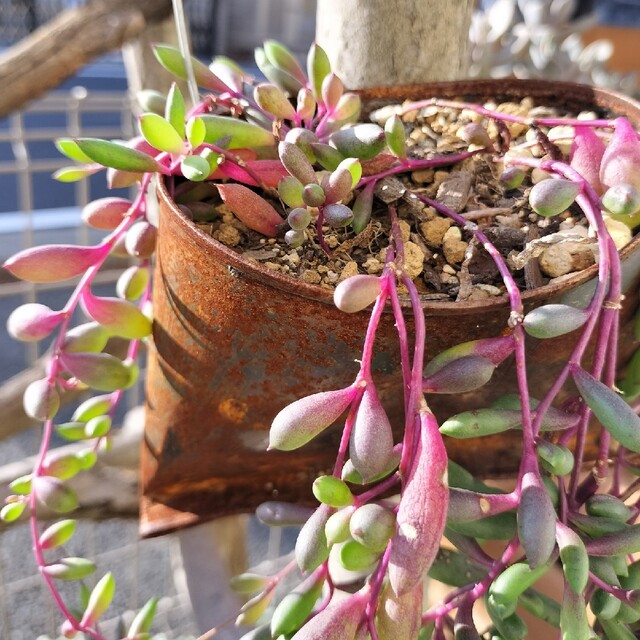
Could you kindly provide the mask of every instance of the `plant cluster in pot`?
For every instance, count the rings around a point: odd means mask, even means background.
[[[155,48],[158,61],[181,78],[191,73],[209,94],[187,113],[177,86],[166,97],[147,93],[138,138],[125,144],[86,138],[59,140],[60,151],[82,164],[59,172],[58,179],[75,180],[106,167],[111,185],[140,184],[134,201],[107,197],[86,207],[84,219],[110,234],[96,247],[46,245],[21,252],[3,265],[16,276],[36,283],[81,277],[64,310],[28,304],[12,313],[8,330],[20,340],[37,340],[56,332],[47,377],[27,389],[24,408],[44,423],[44,444],[32,475],[16,480],[2,518],[31,517],[36,561],[65,618],[64,634],[102,638],[97,622],[114,595],[110,573],[98,581],[79,616],[68,609],[56,585],[59,578],[83,580],[96,569],[89,560],[59,557],[76,524],[67,518],[42,529],[37,505],[65,514],[77,502],[64,480],[94,463],[101,440],[108,438],[114,405],[136,374],[138,342],[149,337],[150,259],[157,245],[143,468],[145,529],[148,535],[217,515],[258,508],[258,517],[271,524],[301,523],[293,561],[274,576],[242,574],[233,586],[250,597],[237,620],[258,625],[246,638],[342,639],[527,637],[519,606],[560,629],[564,638],[631,637],[640,617],[640,567],[630,555],[640,550],[636,482],[624,479],[638,471],[634,455],[640,451],[640,355],[634,354],[633,315],[637,309],[638,243],[631,232],[640,222],[640,143],[633,125],[640,124],[640,105],[621,96],[571,84],[474,82],[384,89],[356,94],[346,92],[320,46],[311,47],[306,75],[288,50],[271,40],[256,55],[268,83],[257,83],[227,59],[206,66],[164,45]],[[90,285],[105,258],[123,250],[140,260],[118,281],[117,297],[96,296]],[[60,389],[85,387],[98,392],[77,409],[70,423],[56,420]],[[534,584],[557,563],[566,581],[561,602],[539,594]],[[92,443],[83,454],[60,459],[48,447],[52,433]],[[452,586],[445,600],[422,612],[425,575]],[[483,475],[508,471],[517,475],[512,491],[500,492],[483,483]],[[156,175],[161,203],[159,233],[148,216],[146,196]],[[111,334],[132,340],[124,362],[102,351]],[[279,583],[299,571],[299,584],[265,612]],[[145,637],[154,603],[142,611],[126,638]],[[479,628],[473,614],[485,605],[491,622]],[[485,539],[501,541],[497,558],[480,545]],[[87,323],[69,326],[76,306],[87,314]]]

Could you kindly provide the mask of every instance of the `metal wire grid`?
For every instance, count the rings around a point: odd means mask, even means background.
[[[98,92],[90,94],[84,88],[75,88],[70,93],[52,94],[0,123],[0,176],[11,176],[16,180],[17,212],[8,215],[20,221],[21,231],[17,234],[0,233],[0,259],[20,249],[48,241],[84,244],[92,241],[90,231],[84,225],[56,229],[56,219],[71,207],[75,212],[95,196],[93,183],[81,181],[71,186],[71,200],[66,207],[49,210],[46,215],[51,217],[46,230],[39,230],[34,221],[38,213],[34,208],[34,184],[41,190],[40,178],[71,162],[59,154],[55,157],[34,157],[33,146],[59,137],[82,136],[114,138],[130,137],[133,132],[130,104],[127,95]],[[101,576],[105,570],[113,570],[119,588],[112,611],[137,610],[151,595],[162,596],[154,629],[166,634],[158,637],[176,638],[195,633],[188,598],[176,592],[171,565],[171,540],[167,538],[139,541],[137,537],[137,522],[120,519],[100,522],[83,521],[66,554],[95,558]],[[0,532],[0,639],[5,640],[30,640],[56,637],[60,620],[31,560],[29,532],[26,525],[17,525]],[[63,303],[70,289],[68,283],[41,285],[10,281],[0,283],[0,316],[5,317],[17,304],[58,296]],[[38,349],[32,344],[23,345],[11,340],[2,326],[0,336],[4,361],[0,367],[0,381],[21,368],[31,365],[38,355]],[[33,454],[38,437],[38,429],[26,431],[0,444],[0,465]],[[99,283],[112,288],[121,269],[111,269],[101,275]],[[107,637],[116,637],[118,618],[104,622],[103,630]],[[140,403],[140,392],[133,392],[125,401],[130,407]],[[95,123],[97,114],[110,114],[112,124]],[[53,115],[60,117],[60,124],[39,126]],[[72,605],[78,594],[69,592]],[[93,124],[86,124],[88,114],[94,120]],[[14,372],[6,363],[12,359]],[[3,219],[0,211],[0,232]]]

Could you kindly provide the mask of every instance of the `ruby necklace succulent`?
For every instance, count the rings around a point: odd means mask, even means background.
[[[503,190],[524,189],[533,215],[554,219],[579,210],[597,244],[598,276],[590,302],[584,308],[552,303],[525,313],[513,266],[491,241],[481,209],[468,217],[417,189],[412,201],[430,207],[488,254],[499,274],[512,313],[502,335],[465,342],[425,359],[426,330],[421,296],[410,269],[411,246],[393,203],[383,208],[390,235],[381,273],[347,277],[335,287],[334,304],[347,314],[371,309],[357,375],[346,388],[317,390],[283,408],[272,421],[269,449],[296,450],[337,423],[344,425],[332,474],[318,477],[311,488],[319,504],[314,510],[270,502],[258,509],[258,517],[275,526],[302,524],[293,562],[273,576],[242,574],[231,585],[249,598],[239,613],[238,623],[259,625],[244,638],[366,640],[433,638],[524,638],[527,633],[518,606],[559,628],[564,637],[631,637],[640,622],[640,565],[624,557],[640,551],[636,483],[623,487],[622,472],[637,472],[631,455],[640,453],[640,357],[634,355],[622,380],[615,380],[622,279],[618,253],[640,221],[640,141],[627,119],[533,118],[508,114],[485,105],[434,99],[392,107],[383,125],[360,121],[360,96],[346,91],[321,47],[312,46],[305,73],[289,50],[270,40],[255,57],[269,83],[257,83],[231,61],[191,62],[198,85],[210,93],[189,111],[175,84],[167,96],[146,92],[139,137],[125,144],[85,138],[59,140],[60,151],[79,164],[56,173],[59,180],[74,181],[106,168],[111,186],[140,185],[136,199],[104,198],[85,207],[84,222],[110,233],[96,246],[49,245],[19,252],[3,265],[13,276],[37,283],[81,278],[63,310],[30,303],[13,311],[7,328],[16,339],[34,341],[55,334],[46,376],[26,389],[25,411],[44,424],[41,450],[32,475],[16,479],[1,518],[12,522],[28,512],[38,566],[64,619],[62,634],[104,640],[98,624],[113,597],[115,584],[109,572],[98,581],[78,613],[64,602],[57,580],[83,581],[97,569],[90,560],[65,556],[64,545],[74,534],[76,522],[66,517],[44,528],[39,519],[40,507],[65,515],[77,506],[77,497],[64,481],[94,464],[101,446],[108,441],[116,402],[137,377],[136,353],[151,332],[149,268],[157,231],[147,218],[146,197],[155,174],[163,178],[185,213],[197,222],[224,208],[236,217],[235,228],[253,231],[300,251],[308,247],[332,254],[326,235],[335,227],[355,238],[369,229],[380,208],[375,189],[387,178],[484,157],[498,167]],[[448,459],[444,437],[464,438],[519,430],[523,455],[512,492],[496,491]],[[378,329],[386,307],[394,316],[401,362],[405,416],[403,425],[392,425],[379,397],[372,365]],[[405,131],[409,119],[427,109],[474,113],[474,121],[459,128],[464,148],[426,158],[414,152]],[[572,332],[578,336],[572,353],[541,399],[530,398],[525,334],[541,341]],[[519,393],[467,412],[436,417],[429,404],[432,394],[457,394],[480,391],[502,363],[514,357]],[[124,253],[137,261],[120,277],[115,297],[100,297],[90,291],[97,272],[109,255]],[[542,595],[534,585],[559,559],[566,582],[562,602]],[[64,389],[88,389],[101,393],[80,404],[69,423],[56,420]],[[452,587],[445,600],[422,612],[423,581],[427,575]],[[154,49],[159,62],[181,79],[189,74],[178,50],[160,44]],[[587,429],[601,429],[600,451],[592,474],[583,478]],[[124,638],[147,638],[156,604],[154,599],[141,610]],[[53,432],[69,440],[86,441],[87,449],[62,458],[49,448]],[[277,584],[296,569],[304,573],[299,585],[270,608]],[[104,351],[110,336],[129,341],[125,360]],[[477,630],[473,612],[483,600],[492,622]],[[489,538],[503,543],[499,558],[491,558],[479,544]],[[509,125],[531,130],[529,139],[514,141]],[[570,380],[577,390],[562,404],[557,399]],[[79,307],[89,321],[73,327],[70,318]],[[346,573],[352,588],[340,593],[336,582]],[[545,178],[529,188],[533,171]],[[607,493],[600,488],[608,477],[614,478]],[[592,360],[585,357],[589,343],[595,345]],[[588,600],[595,624],[584,615]],[[413,317],[413,331],[407,329],[406,313]],[[440,548],[444,536],[455,549]],[[393,428],[404,427],[398,442]],[[566,157],[561,142],[572,144]]]

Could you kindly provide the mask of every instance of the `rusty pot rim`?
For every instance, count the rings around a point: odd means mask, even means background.
[[[626,95],[615,91],[572,82],[536,80],[498,79],[466,80],[371,88],[357,91],[364,100],[396,101],[403,99],[415,100],[433,96],[450,98],[460,96],[521,98],[529,95],[539,99],[558,100],[558,95],[569,96],[569,102],[580,103],[591,102],[594,106],[613,111],[624,109],[636,111],[635,125],[640,127],[640,103]],[[178,223],[197,248],[217,255],[245,276],[291,294],[314,300],[329,305],[333,305],[333,291],[279,273],[246,258],[202,231],[179,209],[169,194],[163,180],[158,180],[158,193],[176,217]],[[508,295],[504,294],[485,300],[455,302],[422,300],[422,310],[431,315],[448,315],[454,311],[459,314],[470,314],[486,308],[502,309],[509,305]],[[551,283],[535,289],[520,292],[523,304],[531,303],[555,297],[592,279],[597,275],[599,265],[595,264],[559,282]],[[640,234],[636,234],[632,241],[618,252],[623,261],[640,249]],[[408,298],[402,301],[408,305]]]

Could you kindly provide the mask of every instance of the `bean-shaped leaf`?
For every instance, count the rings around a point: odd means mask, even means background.
[[[291,450],[301,447],[337,420],[354,399],[356,391],[351,387],[338,390],[316,393],[293,402],[278,413],[271,426],[269,448],[284,450]]]
[[[588,583],[589,571],[589,558],[584,543],[578,534],[569,527],[559,521],[556,525],[556,538],[559,549],[564,575],[567,583],[576,594],[582,594]]]
[[[609,187],[622,183],[628,183],[640,190],[640,178],[639,174],[640,164],[640,146],[635,129],[626,118],[620,117],[615,120],[614,132],[603,154],[600,169],[600,179],[603,187]]]
[[[325,51],[317,43],[313,43],[308,53],[307,60],[307,72],[312,91],[316,99],[319,100],[322,94],[322,84],[325,78],[331,71],[331,64]]]
[[[326,504],[333,507],[343,507],[353,504],[354,498],[349,488],[344,481],[334,476],[328,475],[322,475],[314,480],[312,487],[313,494],[319,502]]]
[[[565,588],[561,611],[560,622],[560,627],[562,634],[562,640],[590,640],[594,637],[591,631],[587,616],[587,608],[583,593],[582,595],[575,592],[570,588]]]
[[[393,434],[391,425],[374,385],[370,383],[366,387],[359,405],[351,433],[349,448],[350,459],[354,467],[361,475],[365,483],[370,481],[388,468],[389,461],[393,454]]]
[[[99,580],[91,592],[88,603],[82,616],[81,623],[84,626],[93,626],[97,620],[101,617],[110,605],[115,593],[115,580],[112,574],[109,572]]]
[[[187,79],[187,73],[183,57],[179,49],[170,45],[156,44],[153,48],[154,53],[161,65],[174,75],[183,80]],[[217,93],[225,93],[230,90],[207,66],[195,58],[191,56],[191,62],[194,73],[195,79],[198,85]]]
[[[111,333],[129,339],[141,339],[151,333],[151,320],[136,306],[131,302],[114,297],[105,297],[95,296],[87,290],[82,297],[82,305],[87,314]]]
[[[406,148],[404,125],[400,117],[396,114],[395,114],[386,121],[384,129],[387,146],[394,155],[400,158],[405,158],[407,153]]]
[[[185,116],[186,112],[184,99],[181,91],[176,83],[172,83],[171,87],[167,96],[164,115],[166,119],[172,126],[178,134],[180,138],[184,138],[185,134]]]
[[[206,132],[204,141],[208,143],[213,144],[224,138],[229,138],[227,149],[234,149],[260,147],[270,147],[275,145],[275,139],[271,132],[257,125],[235,118],[224,116],[206,114],[199,117],[205,126]]]
[[[522,489],[520,504],[518,510],[518,535],[521,543],[527,555],[527,560],[530,567],[535,568],[548,562],[555,546],[556,522],[556,513],[550,498],[538,475],[533,472],[526,472],[523,477],[521,485]]]
[[[52,174],[52,178],[63,183],[72,183],[83,179],[98,172],[104,168],[98,164],[88,164],[81,166],[73,166],[60,168]]]
[[[92,201],[84,207],[81,214],[84,222],[93,228],[105,230],[113,230],[122,222],[132,205],[132,201],[126,198],[114,197],[106,197]]]
[[[182,159],[180,166],[182,174],[188,180],[194,182],[199,182],[207,179],[211,173],[211,168],[209,162],[203,157],[196,155],[191,155]]]
[[[263,49],[266,56],[270,63],[275,66],[284,70],[298,79],[302,84],[306,84],[307,79],[304,72],[297,61],[295,57],[289,49],[279,42],[271,39],[263,42]]]
[[[23,397],[23,406],[26,414],[35,420],[43,422],[53,418],[57,413],[60,406],[60,397],[55,385],[45,378],[32,381],[26,388]]]
[[[625,400],[604,384],[596,379],[582,368],[575,367],[572,372],[573,378],[580,394],[602,425],[622,446],[635,452],[640,452],[640,418]]]
[[[580,187],[577,183],[560,178],[558,179],[549,179],[539,182],[533,186],[529,194],[529,203],[535,212],[540,215],[545,217],[549,217],[557,215],[563,212],[571,206],[577,196],[580,192]]]
[[[406,594],[400,597],[395,594],[387,582],[381,593],[375,619],[379,640],[414,640],[419,636],[423,599],[423,585],[419,584]]]
[[[185,153],[186,149],[185,141],[172,124],[162,116],[150,112],[140,115],[139,120],[140,130],[145,139],[155,148],[169,153],[180,154]],[[128,170],[132,170],[125,167],[124,168]]]
[[[314,169],[304,152],[296,144],[283,141],[278,144],[278,152],[281,162],[290,174],[295,177],[303,184],[313,184],[317,182]]]
[[[325,194],[327,203],[334,203],[345,199],[349,194],[353,186],[353,177],[345,160],[329,175],[327,180],[322,184]]]
[[[284,597],[276,607],[271,618],[271,630],[273,637],[289,634],[299,629],[311,613],[314,605],[322,593],[322,588],[325,581],[325,572],[320,568]]]
[[[162,172],[162,167],[155,158],[141,151],[114,142],[92,138],[77,138],[76,142],[81,150],[94,161],[106,167],[129,172]]]
[[[49,509],[57,513],[66,513],[75,509],[78,505],[78,500],[74,491],[63,483],[60,479],[47,476],[37,476],[32,479],[32,490],[39,502]]]
[[[298,535],[295,546],[295,558],[298,565],[302,571],[307,572],[312,571],[322,564],[329,556],[329,549],[326,538],[325,527],[328,519],[336,510],[322,503],[306,522]]]
[[[105,254],[105,249],[101,247],[70,245],[42,245],[24,250],[10,257],[2,266],[19,279],[37,283],[60,282],[82,274],[90,267],[97,263]]]
[[[140,634],[147,632],[150,628],[154,618],[158,600],[154,597],[147,601],[134,618],[129,629],[127,638],[136,638]]]
[[[375,186],[375,182],[371,182],[358,194],[352,206],[353,215],[352,226],[353,231],[357,234],[361,233],[367,226],[371,218],[373,203],[373,197]]]
[[[59,325],[63,318],[63,313],[54,311],[47,306],[39,303],[26,303],[14,309],[11,313],[7,321],[7,332],[15,339],[27,342],[37,341],[47,336]]]
[[[523,592],[530,587],[549,570],[550,564],[543,564],[533,569],[525,562],[519,562],[511,565],[504,570],[493,582],[490,588],[489,593],[493,601],[493,605],[498,613],[503,617],[511,616],[515,611],[518,599]]]
[[[46,565],[41,568],[42,572],[55,579],[68,580],[78,580],[87,577],[95,572],[96,568],[94,563],[84,558],[76,557],[65,557],[56,562]]]
[[[423,390],[427,393],[462,393],[478,389],[488,382],[493,374],[496,365],[484,356],[468,355],[451,361],[423,380]]]
[[[358,125],[337,131],[331,137],[331,142],[344,157],[354,157],[362,160],[366,160],[374,157],[384,149],[386,143],[384,130],[376,124],[359,124]]]
[[[494,338],[488,338],[465,342],[454,346],[441,352],[429,361],[424,370],[424,376],[428,376],[434,373],[440,369],[445,365],[461,357],[471,355],[482,356],[490,360],[494,365],[498,365],[510,355],[514,351],[515,343],[512,336],[502,336]]]
[[[393,538],[389,564],[389,573],[390,583],[396,595],[401,596],[411,591],[421,581],[436,557],[446,520],[448,501],[447,454],[439,432],[437,422],[433,414],[426,412],[420,415],[420,432],[414,458],[415,461],[408,473],[397,514],[397,523],[396,532]]]
[[[468,411],[454,415],[443,423],[440,428],[441,433],[448,436],[458,438],[469,438],[485,436],[503,432],[520,426],[522,421],[521,412],[512,410],[487,408]]]
[[[39,540],[41,546],[44,550],[55,548],[64,544],[73,536],[77,526],[77,520],[66,519],[57,522],[51,525],[40,535]]]
[[[263,83],[257,85],[254,89],[254,99],[262,109],[279,119],[293,120],[296,116],[296,110],[283,92],[273,84]]]
[[[60,359],[62,365],[70,374],[88,386],[101,391],[114,391],[129,387],[131,380],[131,371],[121,360],[107,353],[71,353],[62,355]]]
[[[216,185],[222,199],[236,216],[249,228],[268,237],[276,237],[279,226],[284,222],[276,210],[262,197],[250,189],[242,185],[229,183]]]
[[[368,599],[359,592],[348,597],[332,603],[315,616],[294,635],[292,640],[354,640],[359,625]]]
[[[354,313],[364,309],[374,302],[380,293],[382,288],[382,280],[377,276],[366,274],[358,274],[345,279],[339,283],[334,292],[334,303],[339,310],[349,313]]]
[[[590,126],[576,126],[571,152],[571,158],[570,165],[574,169],[592,186],[598,195],[602,194],[603,189],[599,174],[603,155],[605,151],[605,146],[601,139],[593,130]]]
[[[523,327],[528,334],[539,339],[544,339],[556,337],[573,331],[579,328],[586,322],[590,315],[588,311],[571,306],[562,304],[548,304],[537,308],[526,314],[523,323]]]

